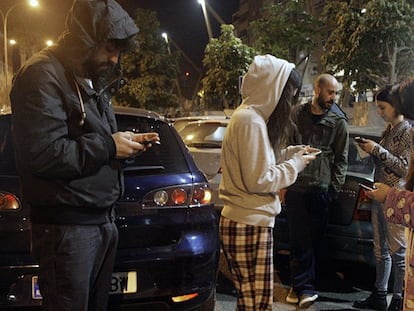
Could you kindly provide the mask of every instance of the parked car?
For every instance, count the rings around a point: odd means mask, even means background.
[[[230,119],[231,116],[234,111],[234,109],[225,109],[222,111],[205,111],[206,114],[196,116],[192,116],[180,117],[173,119],[171,121],[178,132],[185,127],[188,123],[201,120],[221,120]]]
[[[348,261],[365,263],[371,266],[375,266],[375,260],[373,252],[373,238],[371,220],[371,205],[372,201],[366,197],[359,184],[364,184],[369,185],[373,183],[375,164],[371,157],[355,144],[354,138],[359,136],[377,141],[379,140],[384,128],[380,127],[361,127],[349,126],[350,139],[349,143],[348,166],[345,183],[342,189],[339,193],[339,197],[335,206],[331,207],[329,222],[326,235],[326,243],[328,252],[324,255],[325,259],[334,259]],[[276,217],[276,221],[274,233],[275,245],[275,252],[284,252],[289,250],[289,240],[286,215],[286,207],[282,205],[282,212]]]
[[[378,141],[384,128],[379,126],[371,127],[363,127],[349,126],[350,137],[349,144],[348,167],[345,184],[340,192],[338,201],[331,211],[329,224],[326,239],[329,252],[325,257],[330,258],[356,262],[363,262],[373,266],[374,265],[372,228],[371,221],[371,201],[360,193],[359,183],[368,184],[372,183],[374,175],[374,161],[358,147],[354,141],[354,137],[360,136]],[[223,205],[222,201],[218,197],[218,188],[221,177],[220,157],[221,153],[221,143],[229,120],[204,120],[190,123],[179,132],[199,167],[207,176],[211,184],[216,210],[220,211]],[[289,248],[288,243],[289,239],[287,227],[285,207],[283,206],[281,214],[276,217],[276,223],[274,232],[275,242],[275,252],[287,252]]]
[[[116,221],[119,231],[119,243],[112,280],[109,310],[205,310],[214,311],[216,280],[219,256],[219,243],[217,215],[211,202],[211,191],[205,176],[196,165],[174,127],[157,114],[139,109],[115,107],[119,129],[142,132],[155,131],[160,134],[161,145],[154,145],[136,158],[126,161],[124,195],[116,206]],[[0,309],[9,308],[41,306],[41,295],[37,282],[38,265],[30,254],[30,231],[29,210],[22,197],[13,157],[10,115],[2,115],[0,121]]]
[[[179,131],[179,134],[188,148],[190,153],[193,157],[198,167],[206,174],[213,192],[213,201],[217,210],[221,210],[223,203],[219,198],[218,193],[219,184],[221,179],[221,147],[225,131],[229,122],[229,119],[217,119],[202,120],[190,122]]]
[[[224,115],[203,115],[199,116],[190,116],[177,118],[173,120],[173,125],[179,133],[186,125],[187,125],[192,122],[203,120],[224,120],[228,119],[228,117]]]

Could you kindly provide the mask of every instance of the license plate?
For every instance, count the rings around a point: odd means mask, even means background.
[[[33,276],[32,279],[32,299],[42,299],[42,297],[40,293],[40,290],[38,280],[38,276]]]
[[[136,271],[131,271],[129,272],[114,272],[112,275],[110,290],[110,294],[128,294],[137,292],[137,275]],[[38,276],[32,276],[32,299],[42,299],[39,286],[38,280]]]
[[[112,274],[112,277],[110,290],[110,294],[125,294],[136,293],[137,291],[137,274],[134,270],[129,272],[117,272]]]

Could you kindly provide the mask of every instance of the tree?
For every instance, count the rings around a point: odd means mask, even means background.
[[[293,1],[288,1],[284,4],[280,3],[265,6],[262,13],[263,17],[251,22],[251,37],[254,38],[253,46],[263,54],[268,53],[287,60],[294,63],[298,62],[302,58],[299,54],[304,53],[306,55],[315,48],[318,41],[320,31],[318,21],[314,16],[304,10],[304,0],[295,0]]]
[[[126,85],[121,89],[119,94],[115,98],[116,102],[121,105],[133,106],[162,112],[171,106],[178,107],[178,98],[174,92],[176,85],[176,77],[179,69],[178,64],[178,55],[169,53],[169,49],[161,34],[159,22],[154,11],[141,9],[135,11],[136,17],[135,21],[140,30],[137,36],[137,48],[123,57],[122,63],[125,77],[127,81]]]
[[[240,102],[239,87],[239,82],[240,76],[244,75],[257,52],[252,48],[242,43],[242,41],[234,35],[234,29],[233,25],[227,25],[223,24],[221,27],[221,33],[220,37],[211,39],[205,50],[205,54],[203,60],[203,64],[206,69],[206,74],[202,81],[203,89],[202,89],[204,105],[211,109],[217,109],[219,110],[236,107]]]
[[[328,2],[322,15],[322,19],[331,31],[324,47],[324,53],[322,59],[324,66],[335,72],[344,71],[344,82],[350,85],[354,82],[358,91],[374,88],[385,84],[398,82],[413,73],[414,65],[412,61],[414,54],[414,9],[412,1],[400,0],[389,1],[385,0],[353,1],[334,0]]]

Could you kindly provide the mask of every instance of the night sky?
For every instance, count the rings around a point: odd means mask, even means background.
[[[201,6],[198,4],[197,0],[117,0],[134,18],[134,10],[139,7],[156,11],[161,25],[161,30],[167,32],[169,36],[193,62],[197,64],[201,67],[201,62],[205,47],[208,42],[208,34]],[[74,0],[38,0],[42,7],[36,9],[36,14],[40,14],[45,16],[44,22],[50,30],[50,39],[56,40],[58,36],[63,30],[65,16]],[[232,14],[238,10],[239,0],[206,0],[210,5],[226,23],[232,23]],[[21,1],[22,5],[15,7],[9,17],[9,25],[8,34],[12,34],[13,19],[15,15],[21,13],[21,10],[34,10],[23,7],[25,1]],[[213,32],[213,36],[216,37],[220,34],[220,27],[213,15],[209,14],[209,17]],[[4,14],[11,6],[16,5],[16,0],[0,0],[0,8]]]
[[[201,61],[204,51],[209,39],[205,21],[201,7],[196,0],[119,0],[119,3],[133,15],[134,8],[139,7],[149,9],[156,11],[161,25],[161,30],[166,32],[187,55],[191,59],[196,63],[201,65]],[[226,23],[232,23],[232,14],[238,10],[239,0],[207,0],[209,4]],[[212,14],[208,14],[214,37],[217,37],[220,33],[220,26]]]

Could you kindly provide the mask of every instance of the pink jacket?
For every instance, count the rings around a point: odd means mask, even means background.
[[[407,242],[406,261],[405,283],[404,296],[404,303],[403,310],[406,311],[414,310],[414,230],[414,192],[406,190],[400,190],[393,188],[388,194],[383,205],[384,211],[387,221],[397,224],[400,224],[408,228]]]

